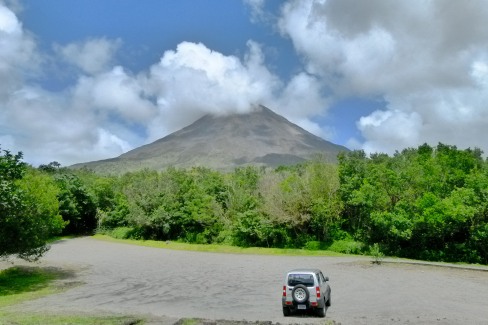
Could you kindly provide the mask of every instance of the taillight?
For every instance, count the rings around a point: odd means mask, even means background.
[[[320,289],[321,288],[317,286],[316,289],[316,297],[319,298],[321,297]]]
[[[286,297],[286,286],[283,286],[283,297]]]

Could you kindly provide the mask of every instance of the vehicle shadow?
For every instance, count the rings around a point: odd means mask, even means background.
[[[288,316],[285,318],[291,318],[289,319],[296,318],[302,318],[300,319],[307,318],[323,318],[319,316],[312,310],[295,310]],[[328,309],[328,307],[327,306],[326,309],[326,313]],[[332,323],[330,324],[334,324],[336,323]]]

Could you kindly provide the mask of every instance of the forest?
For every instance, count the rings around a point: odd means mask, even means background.
[[[302,164],[269,169],[254,167],[238,168],[231,172],[222,172],[200,167],[190,169],[144,170],[117,175],[100,175],[85,169],[77,170],[64,167],[54,162],[34,168],[22,161],[22,153],[14,154],[2,149],[0,156],[0,258],[14,255],[30,260],[38,259],[48,248],[47,242],[54,235],[78,235],[100,233],[119,238],[184,241],[190,243],[287,248],[318,249],[357,254],[368,253],[372,247],[378,247],[385,255],[427,260],[488,264],[488,163],[480,149],[462,149],[441,143],[434,147],[426,144],[390,155],[379,153],[367,155],[362,150],[339,154],[338,164],[327,163],[321,156]]]

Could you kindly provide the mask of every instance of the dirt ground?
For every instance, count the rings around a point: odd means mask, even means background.
[[[63,285],[71,287],[62,293],[27,302],[17,307],[19,311],[48,311],[64,313],[81,313],[147,315],[154,323],[175,324],[181,318],[199,318],[211,320],[232,320],[263,321],[285,324],[335,324],[488,324],[488,272],[444,267],[393,263],[372,266],[369,258],[353,257],[301,257],[223,254],[167,250],[100,241],[89,237],[57,241],[37,265],[43,267],[56,267],[69,271]],[[327,311],[326,320],[309,315],[282,317],[281,298],[283,277],[288,270],[300,267],[320,268],[329,278],[332,291],[332,305]],[[4,262],[0,262],[0,269],[9,266]],[[14,264],[26,264],[16,260]]]

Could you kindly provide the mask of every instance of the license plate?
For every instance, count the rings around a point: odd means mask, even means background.
[[[307,306],[305,305],[297,305],[297,309],[302,310],[308,309],[307,308]]]

